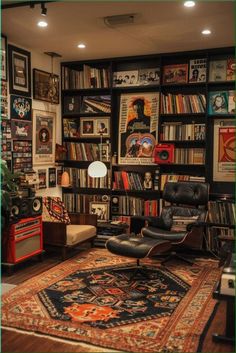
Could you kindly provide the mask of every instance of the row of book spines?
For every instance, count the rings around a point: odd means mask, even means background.
[[[98,144],[82,143],[76,143],[72,142],[70,143],[68,142],[64,144],[67,150],[67,158],[70,160],[85,161],[89,161],[98,160],[99,158],[99,148]]]
[[[83,65],[83,70],[78,71],[66,67],[62,67],[62,89],[75,89],[98,88],[108,88],[110,85],[110,81],[109,70],[105,68],[98,69],[91,67],[87,65]]]
[[[222,245],[219,239],[221,237],[234,239],[235,237],[234,229],[226,228],[228,227],[222,228],[217,228],[213,227],[215,228],[208,228],[206,234],[206,249],[209,250],[217,252],[221,250],[220,249]]]
[[[66,207],[69,212],[88,213],[90,213],[90,202],[102,202],[102,195],[86,195],[88,194],[80,195],[72,193],[64,193],[63,196],[63,201]]]
[[[181,148],[175,148],[174,151],[174,163],[177,164],[204,164],[205,162],[205,150],[202,148],[187,148],[189,149]]]
[[[230,225],[234,225],[236,220],[235,213],[235,205],[233,202],[215,201],[209,201],[208,206],[208,217],[210,222],[215,223]]]
[[[205,177],[201,176],[182,175],[174,174],[162,174],[160,178],[160,189],[162,192],[166,183],[167,182],[174,182],[185,181],[200,182],[204,182],[206,181]]]
[[[161,113],[164,114],[195,113],[204,113],[206,109],[206,98],[204,94],[193,95],[171,94],[172,93],[164,94],[162,92],[161,99]]]
[[[160,136],[161,140],[166,140],[166,141],[170,140],[182,141],[193,140],[204,140],[205,138],[205,124],[196,124],[168,123],[163,123],[161,127],[161,132]]]
[[[98,178],[93,178],[88,175],[88,173],[87,169],[67,168],[65,168],[65,171],[67,171],[70,177],[71,183],[73,187],[84,188],[86,187],[91,188],[110,188],[111,184],[110,170],[108,170],[108,174],[104,177]]]
[[[136,173],[123,171],[119,172],[120,171],[115,171],[114,174],[114,179],[115,179],[113,183],[113,189],[118,190],[116,189],[127,190],[144,190],[143,185],[143,181],[140,175],[141,174]]]

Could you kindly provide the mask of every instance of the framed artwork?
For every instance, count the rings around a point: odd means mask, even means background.
[[[220,120],[216,119],[218,120],[214,120],[214,130],[213,166],[213,181],[220,182],[235,182],[235,173],[236,161],[235,150],[236,128],[235,121],[231,119],[226,119]]]
[[[2,34],[1,35],[1,79],[6,81],[7,79],[7,37]]]
[[[65,96],[63,102],[63,112],[64,114],[68,114],[79,113],[80,109],[80,97],[78,96],[74,96],[74,95],[72,96]]]
[[[23,95],[29,97],[31,96],[31,56],[30,52],[14,46],[10,45],[9,44],[8,49],[9,66],[10,82],[10,93],[19,95]]]
[[[138,165],[140,164],[147,165],[154,164],[152,155],[156,142],[158,117],[159,93],[151,93],[129,94],[122,94],[120,98],[119,129],[118,164]]]
[[[30,98],[26,98],[21,96],[11,95],[10,100],[10,115],[11,119],[27,120],[31,120],[32,108],[32,101]]]
[[[39,185],[39,189],[42,189],[47,188],[46,179],[47,172],[46,169],[39,169],[38,172]]]
[[[22,140],[32,140],[32,122],[26,121],[15,120],[11,120],[11,127],[12,137],[13,139]]]
[[[57,185],[59,185],[60,187],[61,183],[61,182],[63,171],[62,169],[57,169]]]
[[[83,96],[80,108],[80,113],[87,114],[95,114],[97,113],[102,114],[107,113],[107,114],[111,113],[111,95],[100,95],[96,96]]]
[[[49,73],[41,70],[35,69],[33,69],[33,98],[37,100],[45,101],[54,104],[59,104],[59,76],[54,74]]]
[[[89,206],[90,214],[94,214],[97,215],[98,218],[96,219],[99,221],[108,221],[109,219],[109,202],[101,202],[91,201],[89,204]]]
[[[100,137],[102,134],[102,137],[110,137],[110,121],[109,117],[89,118],[85,117],[87,118],[81,118],[80,121],[80,137],[90,137],[94,138],[95,137]]]
[[[49,168],[48,171],[48,186],[51,187],[56,187],[56,168]]]
[[[33,142],[33,164],[53,164],[55,160],[55,128],[56,115],[54,112],[50,112],[37,110],[33,110],[33,133],[34,137]]]
[[[7,81],[5,81],[1,80],[1,118],[8,119],[10,118],[8,112],[8,102],[7,85]]]

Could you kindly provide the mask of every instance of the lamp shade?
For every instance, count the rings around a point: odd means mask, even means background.
[[[100,178],[106,176],[107,172],[107,168],[105,164],[103,162],[99,161],[95,161],[91,163],[88,168],[88,175],[93,178],[97,177]]]
[[[69,187],[70,185],[70,177],[67,171],[65,171],[62,173],[61,182],[61,186],[64,187]]]

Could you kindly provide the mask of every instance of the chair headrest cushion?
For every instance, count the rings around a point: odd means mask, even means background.
[[[195,206],[202,205],[206,205],[208,201],[209,197],[209,183],[193,182],[186,182],[166,182],[163,192],[163,199],[173,204],[193,205]]]

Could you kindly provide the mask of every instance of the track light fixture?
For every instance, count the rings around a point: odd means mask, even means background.
[[[46,8],[44,3],[42,1],[41,6],[41,14],[42,16],[46,16],[47,14],[47,8]]]

